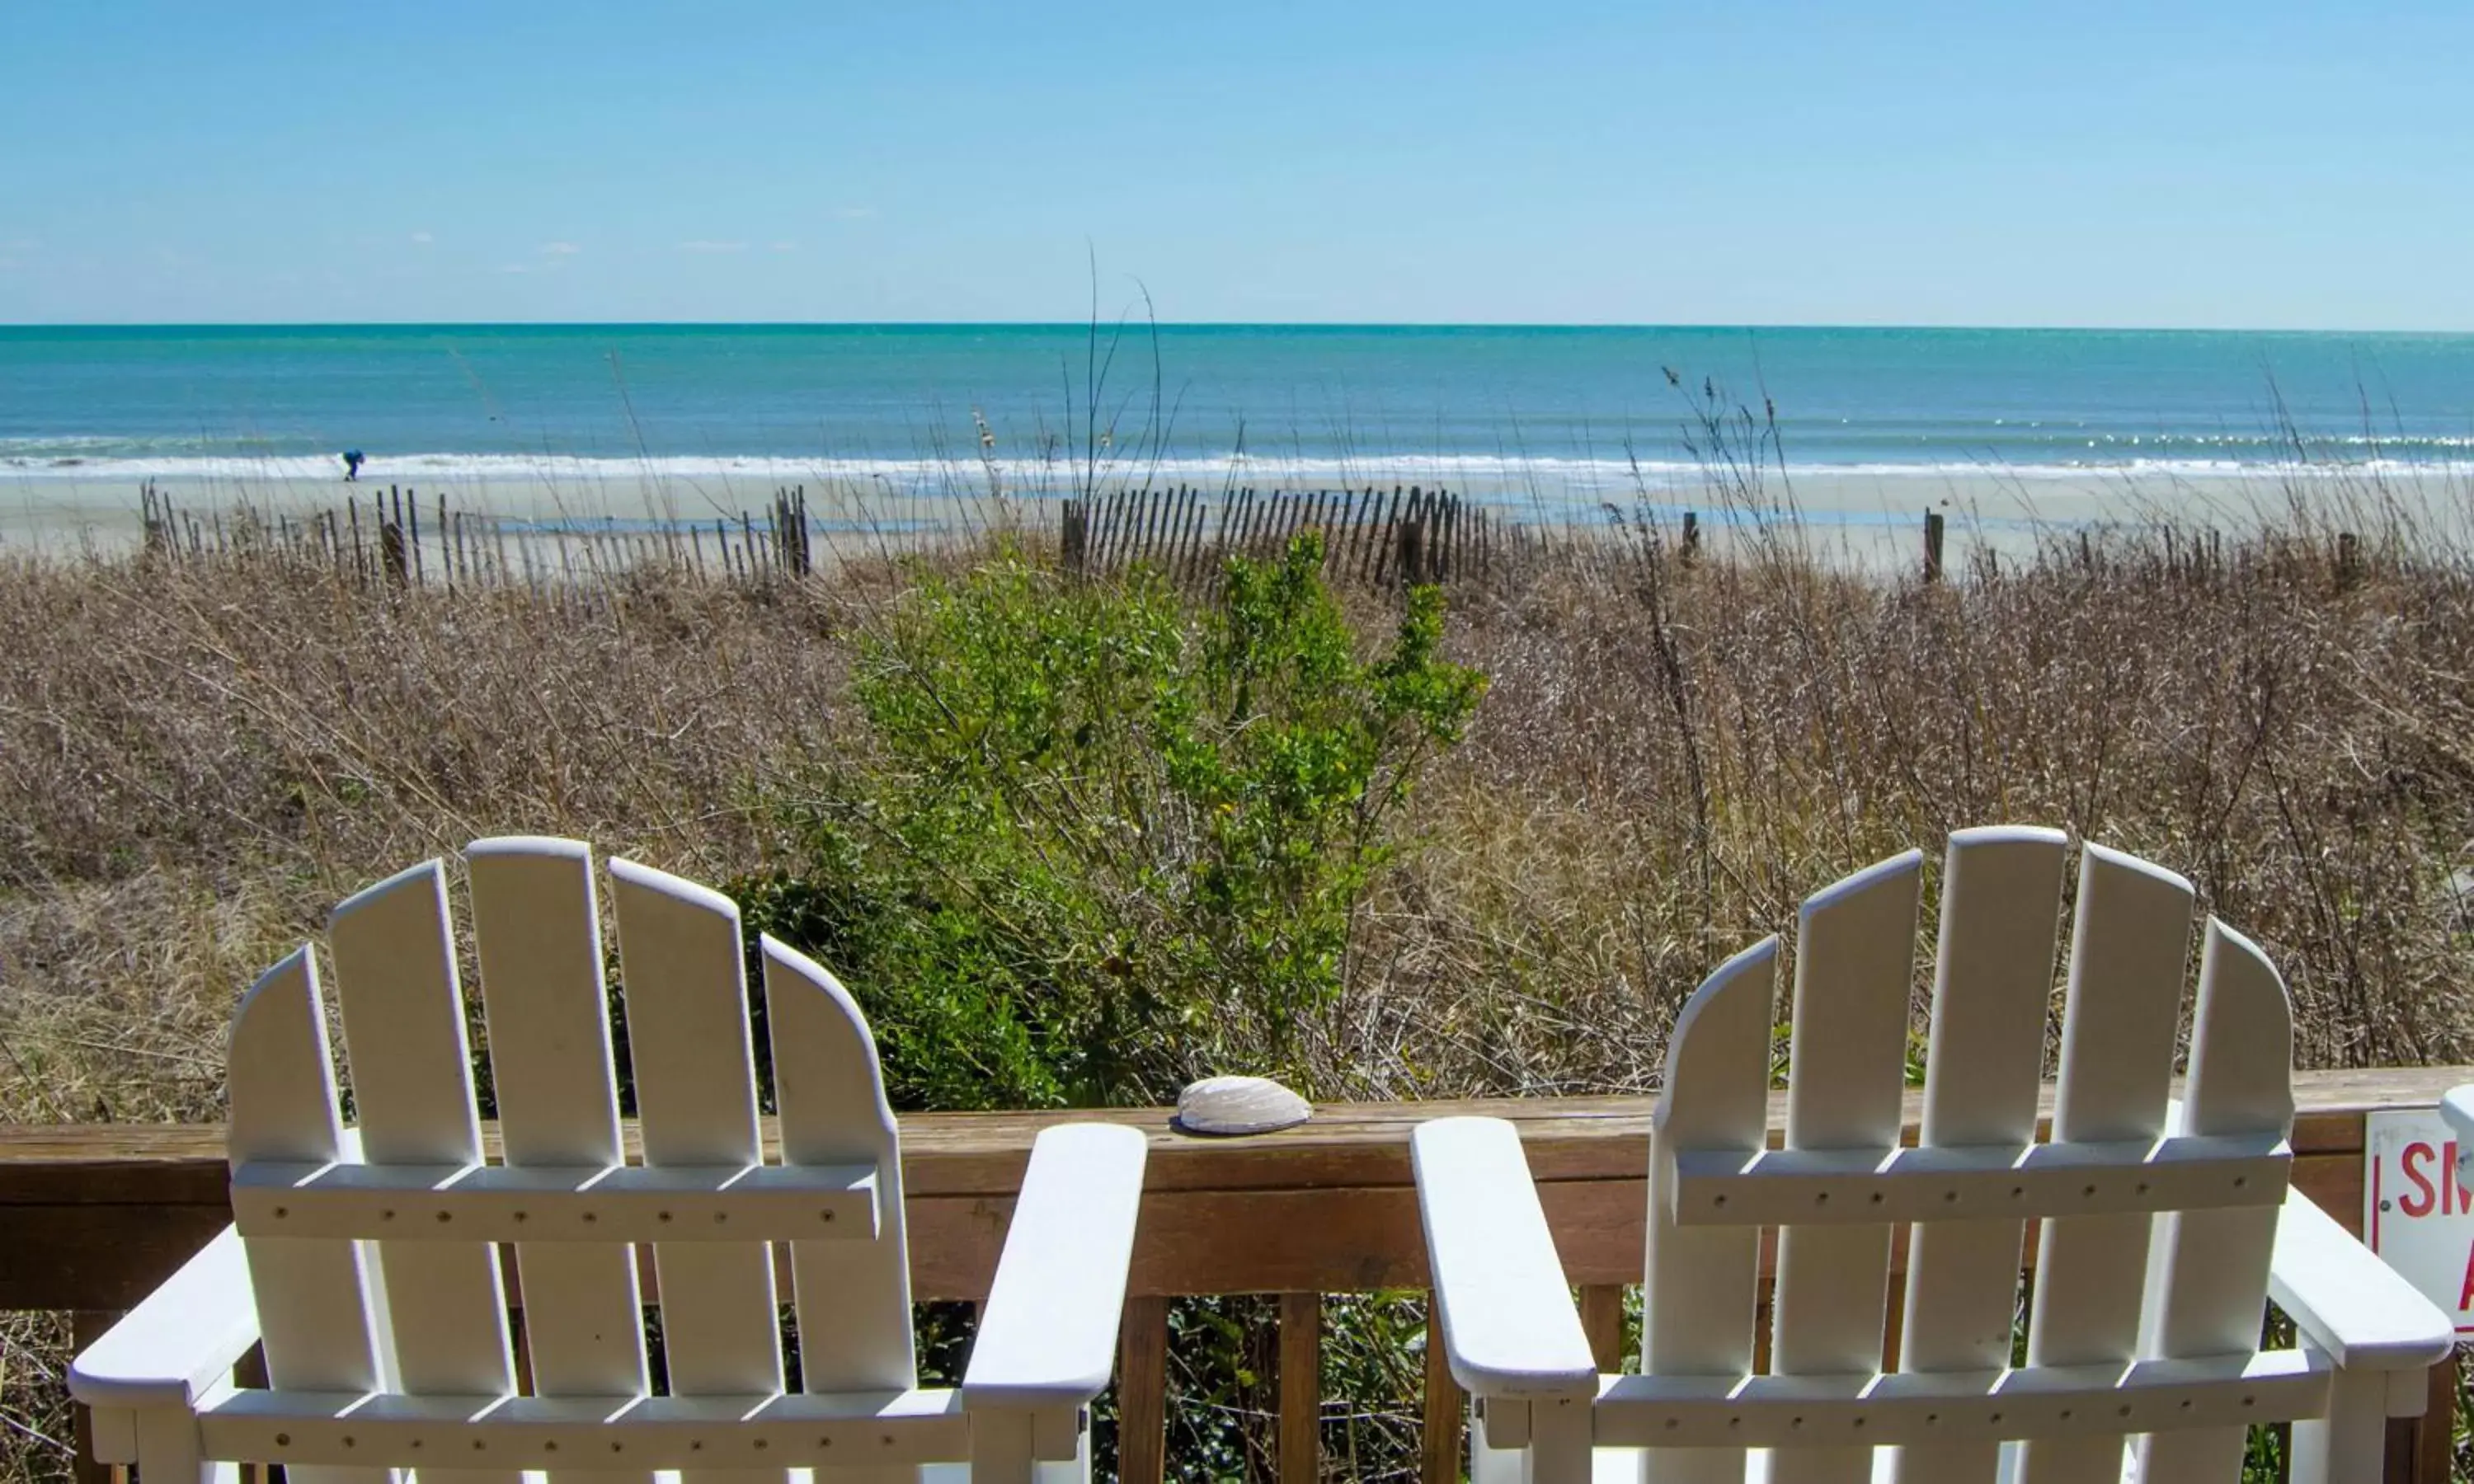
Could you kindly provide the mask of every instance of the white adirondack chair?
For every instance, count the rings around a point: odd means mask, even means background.
[[[1121,1126],[1055,1127],[1038,1137],[961,1388],[917,1387],[898,1141],[867,1024],[847,992],[817,965],[768,938],[761,945],[782,1162],[764,1161],[738,909],[714,891],[622,859],[610,864],[643,1159],[623,1155],[592,855],[574,841],[506,837],[469,849],[474,942],[504,1151],[497,1163],[482,1153],[445,872],[432,860],[344,901],[328,929],[357,1125],[341,1122],[316,962],[305,945],[266,974],[242,1001],[230,1041],[230,1158],[235,1223],[73,1364],[71,1392],[92,1409],[98,1458],[137,1464],[145,1484],[235,1474],[234,1461],[281,1463],[297,1484],[375,1484],[406,1468],[477,1484],[546,1471],[551,1480],[676,1472],[691,1484],[760,1484],[797,1470],[879,1484],[948,1464],[981,1482],[1087,1479],[1087,1405],[1109,1376],[1145,1161],[1144,1138]],[[786,1259],[795,1304],[800,1389],[787,1392],[775,1257]],[[235,1389],[232,1366],[261,1339],[270,1389]],[[657,1304],[664,1389],[651,1385],[645,1310]],[[521,1360],[509,1324],[509,1278],[522,1296]]]
[[[2427,1371],[2454,1343],[2447,1319],[2290,1185],[2291,1017],[2280,978],[2253,944],[2211,921],[2202,956],[2184,1099],[2169,1102],[2194,905],[2189,884],[2158,867],[2091,845],[2081,858],[2051,1141],[2035,1141],[2066,843],[2055,831],[2001,827],[1953,835],[1945,873],[1920,1147],[1899,1148],[1922,857],[1913,851],[1850,877],[1806,902],[1799,923],[1784,1148],[1766,1148],[1777,942],[1764,942],[1725,964],[1687,1002],[1676,1027],[1651,1137],[1641,1375],[1598,1375],[1515,1132],[1495,1119],[1438,1119],[1415,1131],[1414,1164],[1451,1373],[1478,1400],[1471,1473],[1486,1481],[2236,1481],[2247,1424],[2292,1419],[2296,1481],[2378,1480],[2387,1419],[2423,1410]],[[1762,1229],[1778,1230],[1769,1372],[1753,1373]],[[1909,1233],[1898,1370],[1882,1372],[1894,1239]],[[2024,1235],[2040,1223],[2025,1365],[2012,1366]],[[2271,1295],[2299,1328],[2299,1349],[2261,1352],[2264,1300]]]

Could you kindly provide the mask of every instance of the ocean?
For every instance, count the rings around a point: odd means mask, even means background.
[[[204,487],[220,497],[322,491],[342,476],[341,451],[362,450],[365,482],[477,487],[503,504],[529,486],[631,491],[686,480],[723,508],[782,481],[880,492],[916,504],[989,487],[1033,496],[1122,481],[1313,488],[1422,480],[1506,503],[1593,512],[1626,495],[1684,503],[1712,456],[1703,412],[1749,409],[1770,468],[1839,492],[1818,503],[1844,511],[1912,510],[1919,490],[2057,491],[2135,484],[2151,492],[2192,480],[2218,489],[2339,467],[2452,480],[2474,469],[2474,335],[2000,329],[1194,325],[393,325],[248,327],[0,327],[0,537],[11,510],[125,507],[143,479]]]
[[[900,472],[980,460],[983,451],[1012,463],[1083,458],[1093,402],[1112,458],[1204,473],[1240,460],[1329,479],[1356,467],[1522,461],[1613,483],[1696,463],[1685,438],[1702,394],[1774,414],[1786,465],[1901,473],[1995,468],[2031,477],[2109,468],[2208,473],[2290,464],[2292,429],[2333,450],[2415,466],[2474,462],[2474,335],[1830,328],[1128,326],[1094,354],[1084,326],[1013,325],[546,325],[223,327],[0,327],[0,468],[16,475],[327,474],[347,446],[370,455],[364,478],[514,471],[553,461]]]

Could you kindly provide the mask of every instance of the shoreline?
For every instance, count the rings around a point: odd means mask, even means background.
[[[1807,547],[1867,565],[1907,560],[1928,511],[1946,520],[1953,566],[1974,548],[2022,555],[2055,532],[2156,524],[2235,532],[2298,516],[2335,528],[2404,528],[2441,545],[2474,538],[2474,472],[2331,464],[2197,473],[2090,468],[2071,478],[1990,468],[1896,473],[1819,466],[1765,471],[1758,504],[1703,469],[1671,484],[1607,489],[1563,483],[1542,462],[1462,478],[1437,468],[1367,463],[1350,480],[1160,476],[1161,487],[1192,487],[1207,505],[1239,488],[1296,492],[1419,485],[1448,490],[1516,524],[1580,531],[1643,520],[1678,525],[1688,511],[1712,541],[1758,530],[1797,529]],[[146,486],[202,522],[243,512],[299,520],[400,492],[420,499],[425,523],[442,498],[453,512],[545,533],[653,534],[762,521],[778,489],[803,488],[813,531],[931,534],[985,526],[995,503],[986,484],[948,479],[925,489],[801,472],[785,460],[779,472],[686,472],[621,465],[586,479],[497,474],[482,477],[230,477],[161,472],[149,476],[0,472],[0,550],[109,554],[135,548],[142,537],[141,503]],[[1006,501],[1045,517],[1080,489],[1053,470],[1038,487],[1007,489]],[[1139,470],[1102,471],[1101,496],[1140,486]]]

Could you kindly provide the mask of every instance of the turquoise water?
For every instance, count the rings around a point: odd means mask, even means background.
[[[591,468],[880,478],[912,490],[976,474],[991,459],[1023,483],[1098,463],[1121,472],[1326,481],[1358,475],[1542,475],[1586,488],[1657,484],[1694,468],[1691,412],[1707,388],[1728,404],[1773,407],[1787,466],[1892,474],[1994,469],[2022,477],[2118,469],[2195,474],[2270,470],[2292,460],[2287,425],[2314,440],[2316,455],[2414,467],[2474,467],[2474,336],[1966,329],[1129,326],[1111,350],[1080,326],[471,326],[0,328],[0,477],[329,477],[347,446],[369,454],[363,478],[497,478]]]

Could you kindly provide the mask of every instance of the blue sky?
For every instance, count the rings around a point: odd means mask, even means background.
[[[2368,11],[2332,3],[1528,5],[1040,6],[461,4],[97,3],[0,6],[0,322],[1061,320],[1085,311],[1093,253],[1108,309],[1145,283],[1162,319],[1191,321],[2085,324],[2474,329],[2474,111],[2461,103],[2474,5],[2406,0]]]

